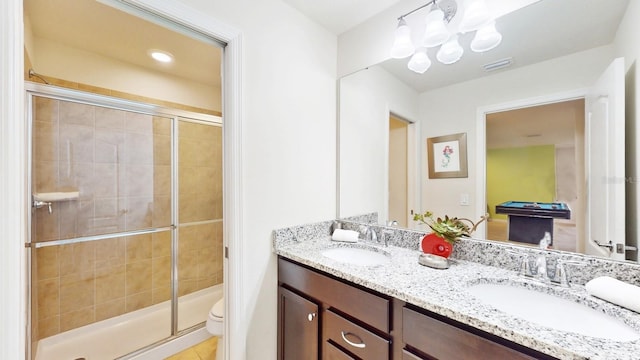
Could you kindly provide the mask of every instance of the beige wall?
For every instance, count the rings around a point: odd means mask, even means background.
[[[153,71],[75,48],[56,42],[41,38],[34,37],[32,43],[26,50],[33,49],[29,56],[33,65],[37,72],[46,76],[113,90],[182,104],[195,107],[221,112],[222,108],[221,88],[212,86],[163,73]]]
[[[34,240],[38,242],[167,226],[171,225],[171,122],[168,118],[38,97],[35,102],[33,192],[79,191],[79,199],[53,203],[51,215],[44,206],[34,212]],[[164,232],[39,248],[35,252],[33,278],[35,340],[171,299],[171,230]],[[222,283],[222,159],[220,127],[179,121],[179,193],[178,260],[179,296]]]

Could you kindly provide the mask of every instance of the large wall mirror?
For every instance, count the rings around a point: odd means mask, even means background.
[[[637,232],[636,180],[636,151],[635,129],[636,87],[635,62],[640,53],[636,36],[640,33],[640,7],[628,0],[539,0],[497,19],[496,26],[503,36],[502,44],[490,52],[476,54],[469,51],[470,33],[459,38],[465,52],[458,63],[444,66],[435,61],[435,52],[428,51],[434,64],[422,75],[407,69],[407,59],[390,59],[339,79],[339,167],[338,171],[339,217],[344,218],[375,212],[383,225],[395,220],[401,227],[424,229],[411,220],[414,213],[429,210],[437,214],[477,219],[485,213],[490,213],[491,221],[473,234],[475,238],[510,242],[507,231],[508,215],[496,213],[496,205],[508,200],[568,204],[571,218],[554,220],[554,248],[616,259],[637,261]],[[468,176],[459,178],[429,178],[427,139],[465,133]],[[615,62],[619,67],[617,89],[627,96],[604,94],[599,89],[602,79]],[[512,66],[487,73],[482,65],[509,58]],[[608,111],[615,106],[619,108],[617,125],[609,124]],[[607,119],[600,128],[591,126],[590,119],[602,115]],[[597,173],[615,166],[621,173]],[[618,209],[598,212],[592,209],[607,209],[603,204]],[[400,14],[388,13],[394,19]]]

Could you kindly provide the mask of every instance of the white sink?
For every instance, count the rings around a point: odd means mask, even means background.
[[[521,287],[502,284],[478,284],[468,288],[469,292],[479,300],[500,310],[511,315],[540,325],[558,330],[576,333],[593,337],[618,341],[633,341],[640,338],[640,333],[622,322],[612,317],[581,304],[552,295]]]
[[[339,262],[363,266],[371,266],[383,264],[390,262],[390,256],[382,252],[369,249],[350,247],[338,247],[328,249],[321,252],[323,256],[327,257]]]

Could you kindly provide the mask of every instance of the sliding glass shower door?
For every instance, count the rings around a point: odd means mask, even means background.
[[[28,98],[32,128],[31,195],[31,324],[32,358],[70,358],[113,359],[176,335],[181,331],[206,320],[206,313],[184,317],[184,324],[178,322],[178,296],[191,294],[222,282],[221,123],[200,120],[181,120],[168,111],[156,112],[151,108],[110,101],[98,96],[61,96],[34,92]]]

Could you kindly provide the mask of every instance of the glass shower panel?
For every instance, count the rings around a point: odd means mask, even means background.
[[[34,200],[41,202],[33,214],[34,228],[33,241],[38,242],[74,238],[136,230],[171,226],[171,119],[141,113],[43,97],[35,97],[33,123],[33,150],[32,189]]]
[[[202,322],[215,300],[208,295],[216,285],[221,286],[223,279],[222,205],[222,129],[220,125],[199,123],[181,119],[178,123],[178,282],[179,307],[178,314],[178,330],[183,330]],[[203,305],[194,305],[198,301],[204,301]]]
[[[44,339],[44,346],[57,343],[53,336],[68,331],[81,331],[89,342],[108,344],[100,353],[106,358],[116,358],[163,339],[171,335],[170,282],[171,278],[170,253],[170,231],[160,233],[129,236],[93,241],[51,246],[35,249],[36,262],[32,292],[37,311],[33,313],[34,321],[32,332],[33,341]],[[117,343],[109,343],[112,335],[109,331],[131,334]],[[110,330],[106,327],[108,323],[102,320],[116,321],[119,326]],[[140,328],[145,328],[145,336],[136,336]],[[83,354],[69,353],[67,358],[73,359]],[[145,321],[153,325],[145,327]]]
[[[115,358],[171,336],[172,254],[172,137],[173,119],[130,111],[34,95],[32,103],[32,192],[34,203],[31,216],[32,268],[31,291],[32,349],[58,346],[59,337],[77,333],[87,340],[103,346],[98,352],[106,358]],[[108,331],[117,331],[127,341],[109,342],[116,337]],[[68,353],[63,358],[80,358],[82,354]],[[146,336],[138,336],[142,328]]]

